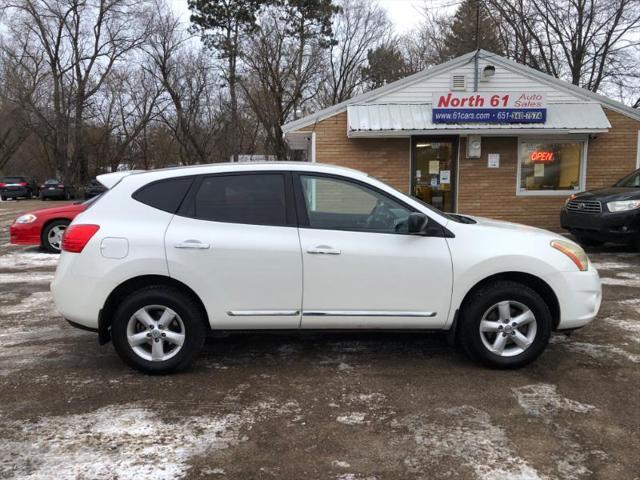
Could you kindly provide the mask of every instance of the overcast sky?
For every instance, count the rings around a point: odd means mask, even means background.
[[[410,30],[418,24],[421,20],[421,11],[424,5],[435,8],[453,3],[455,0],[378,0],[378,3],[388,11],[390,19],[392,20],[398,33],[403,33]],[[180,15],[185,22],[188,22],[189,14],[187,4],[187,0],[169,0],[175,12]]]

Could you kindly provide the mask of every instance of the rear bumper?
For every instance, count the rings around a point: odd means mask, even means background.
[[[557,327],[558,330],[570,330],[582,327],[589,323],[597,316],[602,300],[602,293],[601,282],[597,271],[591,264],[588,271],[557,272],[544,278],[554,291],[558,299],[560,307],[560,320]]]
[[[0,190],[0,194],[6,198],[10,198],[29,197],[31,194],[26,187],[19,187],[17,188],[13,187],[10,189],[5,188]]]
[[[640,211],[636,210],[615,213],[605,212],[598,214],[571,212],[563,208],[561,212],[561,227],[577,235],[581,235],[601,241],[608,241],[616,243],[627,243],[631,241],[633,237],[640,232]]]

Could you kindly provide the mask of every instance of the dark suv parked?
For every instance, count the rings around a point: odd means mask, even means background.
[[[640,250],[640,168],[616,183],[613,187],[580,193],[571,196],[567,201],[561,212],[561,226],[570,232],[581,243],[588,245],[599,245],[606,242],[621,243],[630,243]]]
[[[33,178],[22,176],[11,176],[0,178],[0,197],[2,200],[6,200],[10,198],[31,198],[38,195],[39,191],[38,185]]]
[[[95,178],[85,185],[84,190],[84,198],[89,199],[102,194],[107,190],[106,187],[99,182]]]

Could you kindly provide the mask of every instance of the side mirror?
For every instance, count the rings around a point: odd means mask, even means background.
[[[410,214],[408,220],[408,233],[410,234],[423,235],[427,234],[428,218],[424,213],[414,212]]]

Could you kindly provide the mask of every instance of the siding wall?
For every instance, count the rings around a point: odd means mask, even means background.
[[[428,81],[420,81],[380,97],[369,103],[389,104],[398,103],[432,103],[434,93],[441,94],[451,90],[451,75],[466,75],[467,92],[471,92],[473,88],[474,68],[472,62],[464,66],[444,72],[429,78]],[[548,102],[556,103],[577,102],[583,102],[584,100],[565,92],[555,89],[549,85],[540,82],[518,72],[510,71],[498,65],[495,75],[487,82],[478,82],[478,92],[497,92],[501,93],[514,91],[537,92],[546,93]],[[481,60],[479,71],[481,72],[488,63]]]
[[[482,159],[466,159],[464,154],[466,150],[465,139],[461,138],[460,147],[458,212],[507,220],[559,231],[559,210],[567,197],[563,196],[543,197],[516,197],[517,158],[517,137],[500,137],[482,137]],[[407,193],[410,188],[410,139],[351,139],[347,137],[346,112],[342,112],[315,124],[317,161],[349,167],[364,171]],[[640,122],[609,110],[604,109],[612,126],[610,132],[589,140],[587,171],[587,188],[592,189],[610,185],[627,173],[636,168],[637,142]],[[499,169],[487,169],[487,153],[501,153]]]

